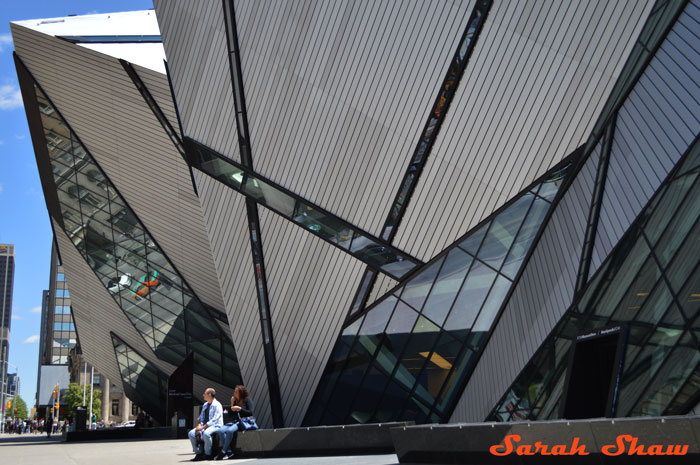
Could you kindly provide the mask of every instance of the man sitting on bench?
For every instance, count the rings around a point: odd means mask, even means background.
[[[212,435],[223,425],[222,412],[223,410],[221,404],[215,398],[216,391],[212,388],[207,388],[203,395],[205,402],[199,417],[198,424],[195,428],[189,431],[188,435],[196,456],[191,460],[195,461],[208,460],[212,460]],[[199,434],[204,445],[204,452],[199,446],[197,440]]]

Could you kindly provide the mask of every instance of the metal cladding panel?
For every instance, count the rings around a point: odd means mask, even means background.
[[[167,76],[163,74],[137,65],[133,65],[138,75],[146,87],[173,128],[179,133],[179,127],[176,110],[172,98],[172,93],[169,85]]]
[[[272,427],[268,387],[254,274],[245,201],[245,197],[198,170],[193,170],[194,175],[213,253],[223,296],[231,334],[235,346],[243,381],[253,397],[256,409],[255,415],[261,427]]]
[[[396,238],[395,245],[425,262],[473,227],[553,166],[585,141],[639,33],[653,2],[632,0],[613,2],[602,1],[584,2],[496,2],[490,12],[432,151]]]
[[[66,284],[70,290],[72,312],[81,347],[86,360],[105,376],[115,383],[122,379],[117,363],[110,333],[114,333],[165,373],[172,373],[175,367],[158,359],[144,339],[137,331],[119,306],[55,220],[52,220],[58,247],[65,273]]]
[[[198,200],[194,192],[188,167],[168,137],[139,92],[117,59],[99,53],[16,25],[12,26],[17,53],[103,170],[191,287],[204,302],[221,310],[223,306],[215,269]],[[165,101],[170,98],[154,86],[152,92]],[[167,76],[161,75],[160,90],[167,84]],[[151,82],[155,81],[155,72],[150,77]]]
[[[223,13],[223,3],[219,0],[199,0],[195,2],[188,0],[155,0],[154,4],[169,67],[175,95],[185,134],[190,137],[235,160],[240,161],[235,116],[236,115],[232,89]]]
[[[599,157],[594,155],[590,157],[553,213],[495,328],[453,413],[450,422],[472,422],[483,421],[491,409],[507,389],[570,305],[572,301],[593,191]]]
[[[700,71],[697,66],[700,61],[700,39],[697,34],[700,10],[690,3],[660,48],[618,113],[615,133],[592,263],[589,278],[594,273],[658,188],[663,180],[700,131],[700,102],[697,98],[700,93]]]
[[[230,403],[230,399],[233,395],[234,388],[216,383],[207,378],[195,374],[193,377],[193,395],[194,403],[204,404],[204,400],[202,395],[207,388],[214,388],[216,392],[216,399],[224,406],[228,406]],[[257,403],[255,403],[256,411],[257,409]]]
[[[369,0],[346,2],[335,0],[315,1],[276,0],[268,2],[235,2],[244,83],[254,165],[258,172],[365,230],[378,236],[409,161],[472,9],[473,1]]]
[[[259,214],[261,227],[271,314],[285,426],[300,426],[330,355],[365,267],[363,263],[265,208],[259,208]]]

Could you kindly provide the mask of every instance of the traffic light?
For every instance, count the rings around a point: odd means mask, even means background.
[[[10,409],[12,404],[12,401],[8,400],[6,404],[6,409]]]
[[[58,384],[56,384],[53,391],[53,398],[56,399],[58,395],[59,388]]]
[[[58,411],[60,408],[60,406],[58,402],[57,401],[54,405],[55,410]]]

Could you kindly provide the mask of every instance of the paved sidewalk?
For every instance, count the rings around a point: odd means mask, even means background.
[[[188,440],[166,440],[148,441],[144,440],[71,443],[61,443],[57,435],[48,440],[45,435],[14,435],[0,434],[0,457],[3,464],[20,465],[35,465],[39,463],[49,463],[61,465],[146,465],[179,464],[187,462],[193,457]],[[254,465],[397,465],[398,460],[395,454],[389,455],[266,459],[245,459],[217,462],[201,462],[206,463],[228,463],[233,464],[244,463]]]

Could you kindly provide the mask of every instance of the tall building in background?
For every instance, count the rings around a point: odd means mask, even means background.
[[[39,171],[85,359],[111,379],[120,380],[127,396],[161,422],[166,418],[168,376],[194,353],[194,390],[213,385],[225,397],[242,381],[254,395],[260,425],[289,426],[413,420],[417,423],[686,414],[700,402],[700,242],[699,175],[700,55],[700,2],[655,0],[610,2],[402,1],[217,1],[157,0],[155,10],[12,23],[15,60]]]
[[[70,382],[75,382],[81,385],[92,382],[94,387],[102,392],[102,418],[108,423],[121,423],[123,416],[120,411],[129,411],[125,408],[108,408],[108,404],[115,400],[121,403],[128,402],[119,386],[116,385],[96,371],[94,380],[90,378],[92,366],[87,366],[81,356],[78,337],[72,315],[70,291],[67,286],[64,268],[60,262],[54,241],[52,249],[49,286],[49,290],[43,292],[43,298],[36,400],[38,418],[46,415],[46,408],[54,404],[51,396],[55,385],[59,385],[61,399]],[[86,371],[88,376],[83,375]]]
[[[55,385],[59,386],[60,392],[64,392],[68,387],[70,377],[69,366],[69,351],[77,345],[77,334],[71,312],[70,292],[65,281],[65,274],[57,254],[55,242],[52,248],[49,277],[49,289],[43,292],[41,325],[40,336],[36,401],[37,413],[38,417],[45,417],[45,408],[53,405],[52,393]]]
[[[11,320],[14,274],[15,255],[14,246],[10,244],[0,244],[0,404],[3,415],[6,396],[9,387],[8,382],[9,344]]]

